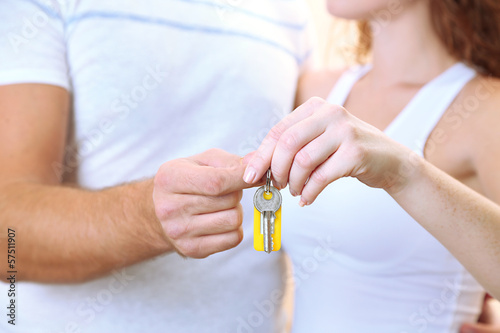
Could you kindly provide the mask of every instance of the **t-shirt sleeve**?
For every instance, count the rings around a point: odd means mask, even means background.
[[[304,16],[305,28],[303,33],[301,37],[300,50],[302,56],[302,60],[300,64],[300,71],[301,73],[315,67],[318,62],[317,56],[317,32],[312,18],[312,14],[309,5],[305,2],[300,3],[302,6],[301,11]]]
[[[54,7],[57,1],[21,0],[0,0],[0,85],[4,85],[24,83],[38,83],[55,85],[70,90],[70,82],[66,57],[66,45],[64,35],[64,22],[59,8]]]

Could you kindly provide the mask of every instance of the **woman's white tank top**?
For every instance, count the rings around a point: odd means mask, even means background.
[[[320,195],[313,205],[301,209],[298,205],[298,198],[293,198],[287,191],[283,191],[282,232],[283,246],[293,261],[295,285],[295,306],[293,332],[386,333],[403,333],[420,332],[431,333],[458,332],[461,323],[475,321],[480,310],[484,293],[482,288],[453,256],[394,201],[385,191],[368,187],[354,178],[343,178],[330,185]],[[477,74],[462,63],[458,63],[424,86],[384,131],[387,135],[422,155],[425,142],[445,111],[449,108],[462,88]],[[339,80],[328,98],[329,103],[343,105],[354,84],[371,69],[369,65],[352,68],[345,72]]]

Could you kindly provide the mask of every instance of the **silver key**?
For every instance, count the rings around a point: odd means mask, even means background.
[[[275,214],[281,206],[282,202],[282,198],[280,192],[274,187],[270,185],[270,173],[268,170],[268,177],[269,181],[266,185],[259,188],[256,192],[254,196],[254,205],[257,210],[261,213],[261,233],[264,237],[264,251],[268,253],[272,252],[273,248],[273,243],[272,234],[274,234],[274,223],[276,218]],[[269,192],[269,190],[272,194],[272,199],[266,199],[264,196],[265,192]]]

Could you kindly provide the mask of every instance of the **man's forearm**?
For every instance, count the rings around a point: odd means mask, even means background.
[[[152,196],[153,180],[146,181],[120,186],[99,191],[91,191],[61,186],[50,186],[26,182],[13,183],[0,188],[0,223],[2,239],[1,243],[6,244],[6,233],[9,227],[16,230],[17,266],[19,279],[49,283],[62,282],[79,282],[107,274],[113,270],[127,266],[169,251],[171,247],[155,214]],[[0,264],[2,274],[6,273],[6,261],[2,260]],[[6,253],[6,245],[2,253]]]

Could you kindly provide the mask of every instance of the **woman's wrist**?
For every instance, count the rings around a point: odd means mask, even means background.
[[[387,185],[384,189],[387,193],[394,197],[399,196],[403,196],[409,192],[413,192],[415,188],[415,185],[422,182],[428,162],[424,158],[413,151],[408,149],[405,153],[401,155],[398,171],[394,174],[387,173]]]

